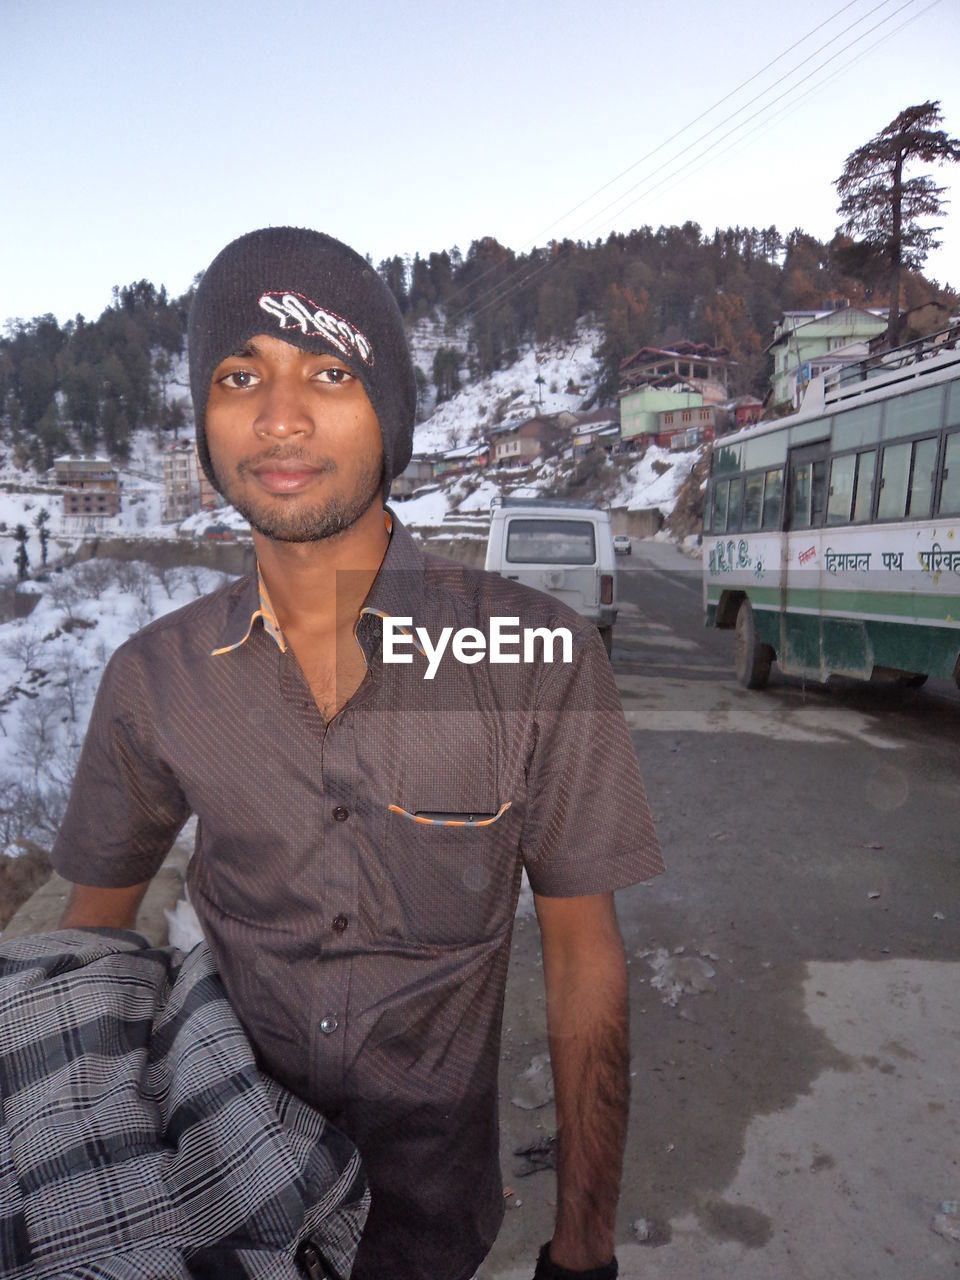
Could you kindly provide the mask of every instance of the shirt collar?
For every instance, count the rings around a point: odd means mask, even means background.
[[[422,615],[423,605],[425,560],[422,552],[407,529],[389,509],[384,509],[390,538],[385,556],[359,614],[380,617],[410,616],[416,622]],[[242,647],[249,637],[258,618],[281,652],[286,652],[286,644],[258,565],[256,578],[251,574],[243,583],[237,594],[217,646],[211,651],[211,656],[218,656]]]

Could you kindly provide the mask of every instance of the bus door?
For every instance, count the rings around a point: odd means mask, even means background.
[[[784,520],[784,545],[781,563],[780,664],[782,670],[797,673],[819,671],[821,667],[822,619],[823,528],[827,501],[827,482],[829,442],[825,440],[796,447],[788,451]]]

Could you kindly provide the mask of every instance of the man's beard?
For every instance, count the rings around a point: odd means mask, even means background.
[[[323,502],[308,507],[298,500],[301,495],[277,495],[261,500],[239,495],[239,485],[230,484],[213,463],[213,468],[218,487],[227,500],[248,522],[255,531],[272,540],[298,543],[320,541],[343,533],[355,524],[382,494],[385,463],[381,457],[365,462],[352,495],[335,495]],[[252,463],[247,461],[239,464],[237,470],[238,476],[250,470]],[[284,458],[299,457],[296,451],[285,449],[276,453]],[[257,457],[256,462],[274,460],[270,453]],[[325,474],[336,474],[336,464],[330,462]]]

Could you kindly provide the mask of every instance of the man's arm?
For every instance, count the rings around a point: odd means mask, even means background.
[[[59,923],[59,928],[88,927],[108,927],[134,930],[139,906],[151,881],[147,881],[136,885],[120,888],[105,888],[75,884]]]
[[[559,1266],[576,1271],[602,1267],[613,1259],[615,1220],[628,1115],[629,1061],[627,986],[625,957],[611,893],[567,898],[535,898],[542,939],[549,1044],[557,1105],[557,1216],[549,1257]]]

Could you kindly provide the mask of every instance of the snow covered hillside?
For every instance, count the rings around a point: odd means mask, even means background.
[[[429,454],[455,448],[483,438],[490,428],[505,421],[580,409],[594,396],[600,369],[595,354],[602,336],[598,330],[583,326],[572,343],[527,347],[513,364],[473,383],[465,383],[465,369],[461,374],[461,390],[451,399],[436,407],[429,418],[417,427],[414,438],[414,453]],[[411,344],[414,358],[429,379],[435,349],[427,340],[431,331],[415,328]],[[466,345],[462,335],[444,339],[445,344],[466,351]]]
[[[49,574],[49,581],[29,584],[41,597],[30,616],[0,625],[0,853],[22,835],[49,845],[60,821],[99,681],[108,658],[127,637],[154,619],[221,585],[228,576],[203,568],[156,569],[146,563],[94,559]]]

